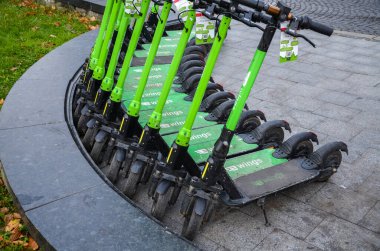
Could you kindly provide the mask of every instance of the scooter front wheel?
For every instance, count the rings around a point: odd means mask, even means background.
[[[86,150],[90,151],[93,146],[93,144],[97,130],[94,128],[88,128],[86,131],[82,140],[82,143]]]
[[[90,154],[91,158],[93,159],[96,164],[98,164],[102,162],[102,158],[101,154],[105,145],[107,142],[108,141],[104,140],[100,142],[97,142],[97,140],[94,144]]]
[[[133,173],[131,171],[125,181],[125,185],[123,186],[122,191],[126,196],[132,199],[135,195],[137,191],[138,184],[140,179],[140,174],[138,173]]]
[[[116,182],[122,162],[117,159],[116,153],[115,153],[111,161],[110,165],[106,171],[105,172],[106,177],[113,183]]]
[[[159,220],[162,220],[166,212],[172,192],[173,188],[174,187],[170,187],[164,194],[156,193],[153,203],[151,211],[152,216]]]
[[[196,213],[194,209],[191,214],[191,216],[186,218],[182,229],[182,236],[183,236],[187,239],[192,241],[195,237],[201,226],[203,216]]]

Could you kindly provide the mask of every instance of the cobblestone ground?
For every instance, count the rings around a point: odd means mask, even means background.
[[[268,198],[267,208],[271,226],[266,228],[261,210],[254,204],[241,208],[222,213],[214,222],[203,227],[195,242],[202,248],[209,250],[302,250],[310,249],[335,250],[380,250],[380,173],[378,169],[380,165],[380,127],[380,69],[378,63],[380,59],[380,42],[359,38],[334,35],[330,38],[308,32],[303,32],[317,44],[316,50],[301,40],[299,61],[282,64],[278,64],[279,42],[279,33],[275,38],[248,102],[251,109],[259,109],[266,113],[268,119],[285,119],[290,123],[294,133],[304,131],[316,132],[322,144],[334,140],[341,140],[348,144],[350,155],[343,157],[343,162],[337,173],[327,183],[312,183],[298,186]],[[237,93],[244,78],[255,49],[262,33],[233,21],[232,27],[217,64],[213,75],[216,81],[224,85],[225,89]],[[164,223],[179,233],[182,222],[177,204],[169,213]],[[151,208],[151,204],[142,191],[136,199],[143,209]]]
[[[206,250],[380,250],[380,244],[380,159],[379,155],[380,147],[380,37],[370,36],[361,39],[357,34],[335,35],[329,38],[309,32],[303,32],[317,44],[316,50],[301,40],[299,58],[295,63],[278,64],[279,42],[279,33],[275,38],[248,102],[251,109],[261,109],[269,119],[285,119],[290,123],[294,133],[305,131],[312,131],[317,133],[322,144],[334,140],[344,141],[348,144],[350,155],[343,157],[343,162],[337,173],[326,183],[312,183],[295,187],[268,198],[267,208],[271,226],[265,227],[261,210],[254,204],[220,214],[213,222],[203,227],[195,241],[197,245]],[[339,30],[375,35],[380,35],[380,0],[282,0],[293,8],[296,14],[306,14]],[[216,81],[224,85],[227,90],[237,93],[244,78],[261,34],[258,30],[254,30],[236,22],[232,22],[231,28],[213,75]],[[163,222],[170,228],[179,232],[182,223],[177,202]],[[150,209],[151,201],[145,197],[146,191],[140,191],[135,201],[144,209]]]
[[[380,0],[281,0],[289,6],[290,6],[297,15],[307,15],[316,18],[321,21],[331,25],[336,29],[346,31],[362,33],[374,35],[380,35]],[[270,3],[275,1],[266,1]]]

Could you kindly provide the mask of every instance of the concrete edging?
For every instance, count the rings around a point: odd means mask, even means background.
[[[30,68],[25,73],[16,83],[10,92],[2,109],[0,120],[0,158],[3,166],[2,171],[5,181],[13,196],[32,235],[43,249],[52,250],[126,250],[164,250],[171,249],[192,250],[197,249],[192,244],[174,234],[158,222],[148,216],[131,202],[119,194],[99,176],[94,166],[78,147],[71,134],[65,113],[66,105],[65,95],[68,83],[72,81],[88,54],[95,38],[96,32],[89,32],[68,42],[48,54]]]

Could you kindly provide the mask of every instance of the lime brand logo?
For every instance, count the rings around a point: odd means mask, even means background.
[[[183,114],[183,111],[173,111],[169,112],[166,112],[162,114],[163,117],[170,116],[178,116]]]
[[[195,134],[191,136],[191,140],[200,139],[205,139],[209,138],[212,134],[209,132],[205,132],[207,133]]]
[[[263,160],[259,159],[254,159],[254,160],[243,162],[237,165],[234,165],[227,167],[226,168],[227,171],[231,172],[240,171],[238,170],[248,168],[254,166],[258,166],[263,163]]]
[[[186,121],[181,121],[179,122],[178,121],[171,123],[161,124],[161,128],[170,128],[176,126],[182,126],[185,122]]]
[[[151,84],[147,84],[146,86],[147,88],[158,87],[162,87],[162,83],[153,83]],[[136,89],[138,86],[137,85],[133,85],[132,88]]]
[[[276,173],[272,176],[270,176],[262,180],[258,180],[253,182],[253,183],[255,186],[259,186],[266,185],[264,184],[275,180],[277,180],[282,179],[284,176],[284,174],[282,173]]]

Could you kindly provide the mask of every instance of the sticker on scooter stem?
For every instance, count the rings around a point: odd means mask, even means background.
[[[201,13],[197,11],[196,16],[196,32],[195,30],[196,43],[197,45],[202,44],[209,44],[213,43],[215,36],[215,21],[211,20],[210,20]]]
[[[290,34],[285,33],[285,30],[288,28],[289,22],[285,22],[281,23],[281,28],[280,49],[280,63],[288,62],[297,60],[298,56],[298,42],[297,38],[289,35]]]
[[[125,13],[133,17],[138,18],[136,17],[140,16],[141,10],[142,0],[125,0]]]
[[[192,6],[193,6],[192,2],[185,0],[174,0],[174,4],[179,14],[181,19],[185,22],[188,16],[188,12],[191,11],[192,11]]]

